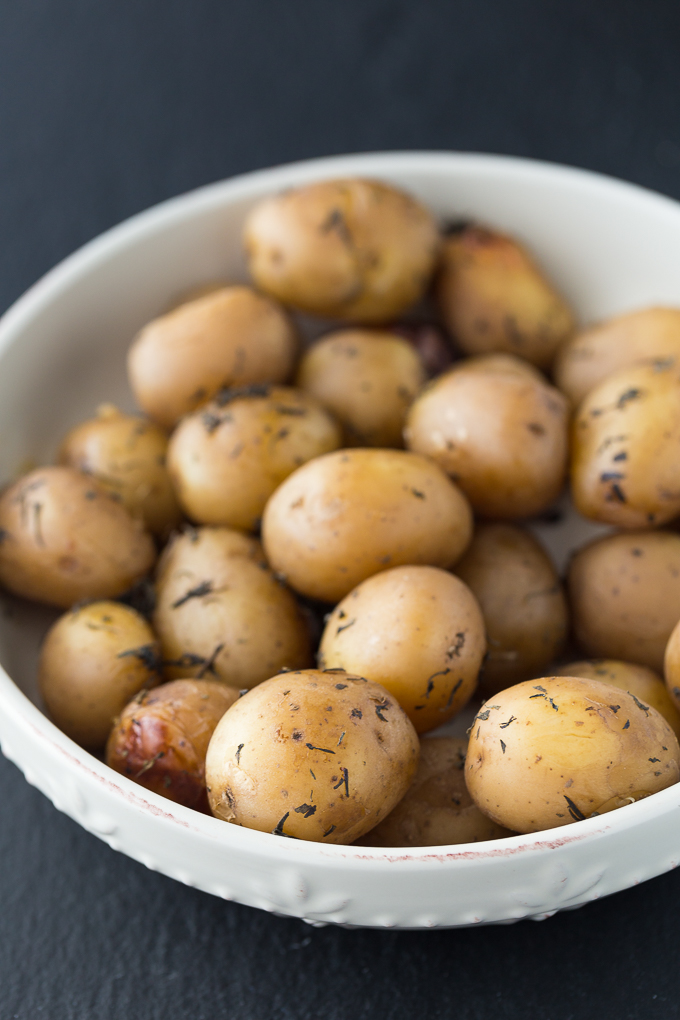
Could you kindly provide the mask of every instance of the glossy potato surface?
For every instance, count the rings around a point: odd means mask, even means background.
[[[414,728],[395,700],[379,685],[341,671],[306,670],[279,675],[267,680],[240,699],[218,725],[209,746],[205,765],[210,809],[219,819],[277,835],[337,844],[351,843],[384,817],[405,794],[417,766],[419,746]]]
[[[329,602],[337,602],[367,577],[400,564],[426,564],[445,568],[454,565],[471,538],[472,515],[466,498],[435,463],[410,452],[392,450],[355,449],[338,451],[313,460],[292,474],[276,491],[265,507],[262,531],[264,548],[273,569],[285,577],[290,586],[305,595]]]

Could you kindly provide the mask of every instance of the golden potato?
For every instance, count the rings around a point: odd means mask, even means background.
[[[313,458],[336,449],[341,445],[342,436],[339,426],[313,397],[293,388],[257,386],[222,391],[213,402],[183,419],[171,438],[168,454],[168,468],[181,504],[189,517],[198,523],[223,525],[246,530],[257,530],[265,504],[280,483],[298,467]]]
[[[664,654],[664,676],[666,687],[676,707],[680,710],[680,622],[673,627]]]
[[[337,451],[311,461],[292,474],[272,495],[264,511],[262,533],[267,559],[297,592],[323,601],[336,602],[371,575],[401,564],[425,564],[447,568],[453,565],[471,540],[472,516],[467,500],[436,464],[412,453],[393,450],[358,449]]]
[[[264,199],[251,212],[245,224],[244,238],[250,270],[258,288],[287,304],[313,314],[338,319],[371,323],[386,322],[416,302],[424,293],[432,273],[439,248],[438,230],[431,213],[411,196],[390,185],[370,180],[349,179],[319,182]]]
[[[514,834],[485,816],[473,802],[465,784],[464,770],[467,742],[466,738],[429,736],[421,739],[419,764],[411,785],[402,799],[386,818],[357,841],[358,845],[379,847],[432,846],[450,845],[504,838]]]
[[[486,630],[488,649],[480,677],[480,687],[485,696],[540,673],[561,651],[568,633],[568,612],[566,598],[556,570],[540,543],[528,532],[514,525],[501,523],[479,524],[465,554],[455,567],[455,572],[471,590],[481,608]]]
[[[327,335],[309,348],[303,356],[298,370],[297,385],[311,394],[333,413],[344,427],[348,446],[402,447],[403,443],[402,433],[408,407],[426,380],[424,365],[414,346],[404,339],[386,331],[353,329],[338,331]]]
[[[110,767],[150,790],[185,806],[205,812],[209,812],[205,781],[205,761],[208,744],[218,722],[239,696],[239,691],[220,682],[196,679],[185,679],[170,682],[137,696],[125,707],[111,732],[106,749],[106,761]]]
[[[104,747],[115,718],[132,696],[143,688],[156,686],[160,679],[160,648],[147,621],[133,609],[114,601],[98,601],[74,609],[59,618],[50,629],[41,648],[38,679],[41,694],[49,715],[60,729],[83,747],[96,750]]]
[[[544,369],[549,368],[559,346],[574,332],[574,321],[571,311],[536,265],[527,251],[512,238],[479,226],[467,225],[448,236],[444,242],[437,288],[439,305],[446,325],[464,352],[471,354],[505,352],[517,355]]]
[[[170,679],[192,676],[219,679],[239,689],[252,687],[284,668],[301,668],[312,662],[308,625],[292,594],[279,583],[268,569],[259,542],[228,528],[204,527],[187,531],[173,539],[159,561],[156,586],[157,601],[153,622],[162,646],[165,676]]]
[[[556,385],[577,406],[591,389],[603,382],[607,377],[641,360],[650,359],[680,358],[680,309],[660,307],[653,307],[634,311],[606,320],[580,332],[559,350],[554,364],[554,377]]]
[[[633,695],[600,682],[573,677],[547,677],[522,683],[501,692],[483,706],[472,725],[465,767],[466,786],[478,807],[494,821],[518,832],[529,833],[588,818],[627,805],[676,783],[680,777],[680,746],[670,726],[657,711],[641,702]]]
[[[121,504],[110,497],[97,483],[71,468],[59,466],[36,469],[5,490],[0,499],[0,582],[15,594],[65,608],[85,599],[114,597],[124,592],[150,571],[155,559],[155,548],[151,538]]]
[[[567,463],[567,402],[557,390],[532,375],[520,361],[513,369],[507,357],[502,362],[496,356],[487,364],[481,359],[473,365],[456,367],[432,382],[416,399],[409,410],[404,435],[408,449],[430,457],[458,483],[477,513],[485,517],[508,519],[528,517],[540,513],[556,499],[564,485]]]
[[[594,659],[573,662],[559,668],[556,674],[595,680],[626,691],[657,711],[669,724],[678,738],[680,738],[680,714],[660,675],[647,667],[617,660]]]
[[[662,673],[665,648],[671,633],[680,616],[680,536],[667,531],[614,534],[591,542],[576,553],[569,566],[567,585],[575,638],[588,656],[616,659],[644,665]]]
[[[649,362],[624,369],[591,390],[579,408],[573,423],[571,478],[573,499],[577,509],[586,517],[626,528],[653,527],[667,523],[680,514],[680,363],[670,359],[663,362]]]
[[[284,312],[275,302],[245,286],[225,287],[189,302],[147,324],[136,338],[128,353],[128,374],[131,387],[140,406],[150,418],[169,429],[183,416],[207,401],[222,388],[259,383],[283,383],[291,373],[297,348],[297,340],[293,326]]]
[[[239,700],[220,721],[211,740],[205,762],[208,796],[212,813],[222,820],[280,835],[338,844],[351,843],[384,817],[405,794],[416,768],[419,750],[417,735],[405,713],[380,685],[342,671],[305,670],[276,676],[262,683]]]
[[[330,615],[320,643],[318,659],[320,668],[341,668],[364,676],[384,686],[397,700],[419,733],[435,728],[452,718],[469,700],[475,688],[486,646],[483,618],[477,602],[465,584],[448,572],[429,566],[399,566],[369,577],[345,597]]]
[[[81,423],[67,434],[60,447],[59,462],[95,478],[99,485],[111,494],[118,497],[133,517],[139,517],[150,531],[164,538],[179,524],[182,514],[174,494],[166,466],[167,434],[157,425],[140,417],[123,414],[112,405],[106,404],[99,408],[96,418]]]

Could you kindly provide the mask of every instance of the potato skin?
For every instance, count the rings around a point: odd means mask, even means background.
[[[144,688],[154,687],[160,680],[160,648],[147,621],[133,609],[114,601],[98,601],[73,609],[59,618],[49,630],[41,648],[38,677],[40,692],[50,717],[61,730],[83,747],[98,750],[104,747],[114,720],[131,697]]]
[[[560,392],[527,372],[521,362],[513,369],[506,358],[501,364],[496,357],[489,365],[480,360],[468,366],[464,363],[435,380],[419,395],[410,408],[404,433],[407,448],[431,458],[458,483],[470,500],[474,510],[481,516],[503,520],[530,517],[545,509],[557,498],[564,484],[567,465],[567,404]]]
[[[455,572],[467,585],[479,603],[486,628],[488,651],[480,676],[480,687],[485,696],[543,672],[544,668],[561,652],[567,637],[569,620],[566,598],[556,570],[540,543],[528,532],[512,524],[490,523],[478,525],[467,551],[455,567]]]
[[[267,198],[254,207],[246,222],[244,236],[250,271],[258,287],[288,305],[325,317],[369,323],[386,322],[416,302],[425,293],[439,249],[438,231],[431,213],[411,196],[387,184],[372,180],[346,179],[319,182]]]
[[[426,846],[450,845],[500,839],[514,834],[496,823],[478,809],[467,790],[464,773],[467,739],[457,737],[431,736],[421,739],[419,764],[411,785],[402,799],[384,820],[357,841],[358,845],[381,847]]]
[[[589,392],[611,375],[640,361],[651,359],[680,358],[680,308],[653,307],[634,311],[606,320],[580,332],[560,349],[555,360],[554,371],[555,384],[577,407]]]
[[[579,408],[573,423],[571,477],[573,499],[577,509],[586,517],[625,528],[655,527],[669,522],[680,514],[680,451],[680,362],[670,359],[663,362],[649,362],[623,369],[590,391]]]
[[[588,543],[573,556],[568,570],[567,585],[573,628],[577,642],[588,656],[615,659],[645,665],[658,672],[663,670],[664,651],[672,630],[680,616],[680,536],[667,531],[612,534]]]
[[[253,386],[249,388],[222,391],[215,400],[182,420],[170,440],[168,466],[179,499],[189,518],[198,523],[220,525],[250,531],[258,529],[266,501],[282,481],[298,467],[313,458],[336,449],[341,445],[342,435],[338,425],[315,399],[302,391],[286,387]]]
[[[444,240],[437,290],[439,304],[444,321],[462,350],[470,355],[501,352],[518,355],[541,368],[549,369],[558,347],[573,333],[574,321],[571,311],[544,276],[525,249],[510,237],[479,226],[469,225],[449,236]]]
[[[15,594],[65,608],[85,599],[111,598],[121,594],[149,572],[155,560],[155,548],[151,538],[120,503],[113,500],[97,483],[71,468],[58,466],[36,469],[8,488],[0,497],[0,582]]]
[[[224,714],[239,698],[239,690],[216,681],[195,679],[181,679],[166,683],[149,692],[143,692],[125,707],[111,732],[106,749],[106,761],[111,768],[157,794],[196,810],[209,813],[205,782],[205,758],[209,742],[217,724]]]
[[[680,746],[670,726],[655,709],[643,704],[632,695],[596,681],[572,677],[547,677],[525,682],[501,692],[483,706],[472,726],[465,768],[466,784],[477,807],[499,824],[525,834],[567,824],[626,805],[676,783],[680,777]]]
[[[429,566],[401,566],[374,575],[357,586],[331,613],[321,640],[318,658],[320,668],[341,668],[378,682],[395,697],[419,734],[443,724],[458,713],[474,692],[486,645],[482,614],[474,597],[465,584],[448,572]]]
[[[380,685],[342,671],[308,670],[282,674],[265,681],[238,701],[218,725],[209,746],[206,761],[208,796],[213,814],[226,821],[275,834],[328,843],[347,844],[358,838],[389,812],[407,791],[417,765],[419,750],[418,737],[404,712]]]
[[[187,303],[147,324],[134,341],[128,353],[128,374],[131,387],[140,406],[151,419],[170,429],[180,418],[211,398],[223,387],[284,382],[291,373],[297,348],[296,334],[286,314],[275,302],[245,286],[232,286],[219,289]]]
[[[425,381],[426,375],[422,360],[413,345],[395,334],[386,331],[353,329],[333,332],[311,346],[301,358],[296,384],[319,400],[343,424],[348,446],[403,447],[402,433],[408,407]]]
[[[308,625],[292,594],[279,583],[268,569],[259,542],[231,529],[205,527],[185,531],[167,546],[159,563],[156,586],[157,601],[153,622],[162,646],[165,676],[169,679],[191,676],[221,680],[239,689],[252,687],[284,668],[304,667],[312,662]]]
[[[596,680],[624,690],[638,698],[642,702],[658,711],[672,728],[676,736],[680,739],[680,714],[660,675],[647,667],[617,660],[601,659],[575,661],[557,669],[557,674]]]
[[[680,710],[680,622],[674,626],[665,649],[663,669],[666,687],[676,707]]]
[[[157,425],[141,417],[123,414],[112,405],[102,405],[98,410],[96,418],[80,423],[65,436],[59,451],[59,463],[72,467],[84,474],[94,477],[100,486],[112,495],[118,496],[131,515],[142,520],[146,528],[159,537],[166,537],[180,522],[182,515],[174,493],[166,466],[168,438],[164,430]]]
[[[472,530],[472,514],[464,495],[434,463],[412,453],[393,450],[354,449],[337,451],[310,462],[293,473],[269,499],[263,517],[262,537],[267,557],[274,570],[283,575],[292,587],[306,596],[336,603],[364,579],[390,567],[403,564],[426,564],[445,568],[453,565],[469,543]]]

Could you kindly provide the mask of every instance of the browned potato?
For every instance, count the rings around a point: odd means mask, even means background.
[[[465,784],[464,770],[467,742],[466,738],[429,736],[421,740],[419,764],[412,783],[404,797],[383,821],[355,842],[359,845],[381,847],[426,846],[450,845],[498,839],[513,835],[511,831],[497,824],[481,812],[473,802]]]
[[[225,713],[238,699],[239,691],[220,682],[206,680],[184,679],[170,682],[138,696],[126,706],[111,732],[106,749],[107,764],[113,769],[157,794],[194,809],[209,812],[205,779],[205,761],[208,745],[217,724]]]
[[[128,589],[151,569],[156,558],[152,539],[120,503],[113,500],[97,483],[69,467],[47,467],[34,470],[6,490],[0,498],[0,582],[16,594],[65,608],[85,599],[116,597]]]
[[[573,499],[577,508],[585,517],[627,528],[653,527],[667,523],[680,514],[680,364],[670,359],[664,362],[649,362],[624,369],[591,390],[580,407],[573,423],[571,478]]]
[[[343,425],[349,446],[403,447],[402,433],[408,407],[426,380],[424,366],[414,346],[404,339],[392,333],[375,330],[353,329],[331,333],[309,348],[302,358],[296,384],[310,393],[332,412]]]
[[[435,728],[452,718],[469,700],[475,688],[486,645],[483,619],[477,602],[465,584],[448,572],[429,566],[399,566],[370,577],[353,590],[330,614],[321,642],[318,656],[320,668],[341,668],[364,676],[383,685],[398,701],[419,733]]]
[[[542,368],[549,368],[558,348],[573,332],[574,320],[570,309],[543,275],[526,250],[513,239],[479,226],[467,225],[445,238],[438,287],[438,298],[444,321],[462,350],[469,354],[483,354],[498,351],[517,355]]]
[[[263,541],[269,562],[298,592],[328,602],[337,602],[367,577],[400,564],[427,564],[447,568],[454,564],[470,541],[473,520],[467,500],[436,464],[414,454],[395,450],[358,449],[337,451],[309,462],[290,476],[269,499],[263,517]]]
[[[564,825],[627,805],[676,783],[680,777],[680,747],[671,727],[659,713],[623,690],[613,690],[610,685],[575,677],[547,677],[518,684],[498,694],[480,710],[472,726],[465,768],[466,785],[477,806],[494,821],[523,834]]]
[[[109,493],[118,497],[133,517],[140,518],[152,533],[164,537],[181,522],[181,514],[166,467],[167,435],[159,426],[140,417],[123,414],[112,405],[104,404],[98,410],[97,417],[82,423],[70,431],[62,442],[59,455],[60,462],[94,478]]]
[[[567,463],[567,402],[558,391],[536,377],[520,362],[513,368],[508,358],[493,357],[486,365],[483,359],[457,367],[432,382],[411,405],[404,434],[408,449],[430,457],[457,482],[468,497],[475,511],[485,517],[508,519],[527,517],[540,513],[554,501],[563,487]]]
[[[349,844],[380,821],[405,794],[416,768],[419,750],[417,735],[405,713],[380,685],[342,671],[305,670],[276,676],[253,689],[236,703],[218,724],[208,749],[205,769],[211,812],[225,821],[279,835],[338,844]]]
[[[207,401],[222,388],[259,383],[284,382],[291,373],[297,345],[294,329],[284,312],[275,302],[245,286],[229,286],[191,301],[149,323],[136,338],[128,353],[128,373],[131,387],[141,408],[160,425],[170,428],[184,415]]]
[[[570,399],[576,407],[590,390],[601,383],[609,376],[644,359],[680,358],[680,309],[660,307],[653,307],[630,312],[599,323],[579,333],[559,350],[554,367],[555,383]]]
[[[477,526],[469,549],[455,567],[455,572],[468,586],[479,603],[486,628],[488,651],[480,677],[480,686],[485,696],[540,673],[561,651],[568,633],[568,613],[565,594],[554,566],[538,541],[529,533],[515,525],[490,523]]]
[[[558,675],[564,675],[596,680],[624,690],[658,711],[669,724],[678,738],[680,738],[680,715],[660,675],[647,667],[616,660],[594,659],[570,663],[557,670]]]
[[[416,302],[425,293],[440,245],[437,228],[431,213],[412,197],[387,184],[369,180],[350,179],[318,182],[262,200],[251,212],[246,223],[244,237],[251,273],[258,287],[285,303],[316,315],[350,321],[385,322]]]
[[[40,692],[50,717],[69,736],[84,747],[97,750],[104,746],[115,718],[132,696],[145,687],[152,687],[159,682],[160,650],[151,628],[144,618],[133,609],[114,601],[99,601],[75,608],[58,619],[50,629],[41,648],[39,667]]]
[[[305,667],[312,661],[308,626],[292,594],[279,583],[268,569],[259,542],[229,528],[204,528],[188,530],[170,542],[159,562],[156,587],[157,601],[153,622],[162,644],[165,674],[169,679],[190,676],[219,679],[240,689],[254,686],[282,669]]]
[[[680,621],[673,629],[670,636],[665,650],[664,659],[664,675],[666,687],[678,709],[680,709]]]
[[[680,617],[680,536],[670,531],[613,534],[594,541],[579,550],[572,559],[568,574],[568,591],[575,636],[583,651],[591,656],[616,659],[646,665],[658,672],[663,670],[664,652],[671,633]]]
[[[222,391],[215,400],[182,421],[171,438],[168,455],[168,468],[181,504],[189,517],[199,523],[224,525],[245,530],[257,530],[267,500],[282,481],[298,467],[313,458],[336,449],[341,445],[342,436],[339,426],[313,397],[293,388],[257,385],[252,387]]]

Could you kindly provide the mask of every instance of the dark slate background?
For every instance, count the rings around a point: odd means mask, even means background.
[[[539,157],[612,173],[680,198],[680,6],[676,0],[458,0],[4,0],[0,5],[0,307],[4,308],[55,262],[105,228],[157,201],[224,176],[285,161],[326,154],[395,148],[468,149]],[[178,1020],[342,1020],[426,1018],[568,1020],[656,1020],[680,1015],[680,971],[676,960],[680,874],[670,874],[628,892],[540,924],[422,933],[317,930],[191,891],[116,854],[55,810],[0,758],[0,1020]]]

